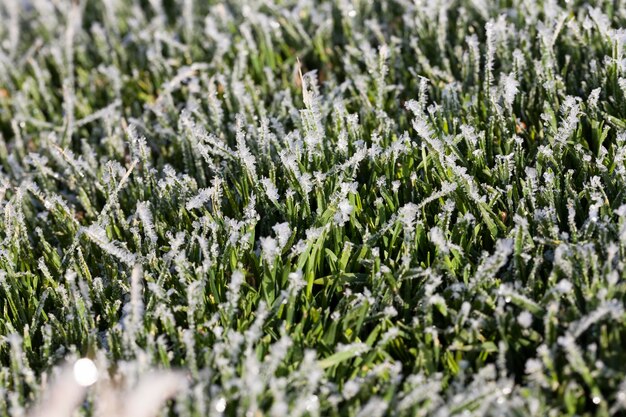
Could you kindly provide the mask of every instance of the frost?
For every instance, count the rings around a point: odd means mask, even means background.
[[[359,392],[360,388],[360,384],[353,380],[352,380],[345,382],[342,393],[345,399],[349,399],[353,397]]]
[[[0,2],[0,300],[3,310],[0,341],[0,414],[37,416],[87,414],[109,417],[172,415],[312,416],[333,415],[551,415],[565,408],[574,416],[596,409],[613,416],[626,411],[626,386],[621,360],[626,212],[622,193],[626,180],[626,140],[621,109],[626,91],[625,11],[606,2],[582,7],[570,1],[391,1],[319,0],[210,2],[150,0],[146,2],[102,1],[5,0]],[[524,339],[525,362],[512,367],[518,337]],[[62,359],[87,368],[69,375]]]
[[[278,245],[282,250],[289,240],[292,234],[291,227],[290,229],[289,223],[288,222],[277,224],[272,227],[278,241]]]
[[[145,234],[153,245],[156,245],[158,238],[154,226],[152,213],[147,202],[139,202],[137,205],[137,213],[143,225]]]
[[[392,306],[387,306],[383,311],[383,315],[390,318],[397,316],[397,310]]]
[[[515,74],[509,74],[503,78],[503,95],[505,103],[509,106],[512,105],[516,95],[518,92],[519,82],[515,78]]]
[[[290,288],[297,292],[298,291],[306,285],[306,283],[303,278],[303,274],[301,270],[294,272],[290,273],[288,277],[290,282]]]
[[[348,200],[344,199],[338,204],[338,208],[337,212],[334,217],[335,224],[339,226],[343,226],[349,220],[354,208]]]
[[[388,406],[387,402],[377,397],[372,397],[362,409],[357,413],[356,417],[382,417],[387,410]]]
[[[274,264],[275,258],[280,254],[281,250],[279,244],[277,240],[271,237],[264,237],[260,239],[261,250],[263,258],[270,268],[272,268]]]
[[[243,129],[243,116],[237,116],[237,131],[236,136],[237,150],[238,156],[242,163],[245,168],[252,177],[252,178],[256,178],[256,159],[249,149],[246,143],[246,135]]]
[[[408,203],[399,209],[399,219],[405,228],[405,229],[409,231],[413,231],[415,227],[415,222],[419,211],[419,207],[412,203]]]
[[[532,314],[531,313],[527,311],[523,311],[518,315],[517,320],[517,321],[521,327],[525,328],[529,328],[532,324],[533,320]]]
[[[429,230],[428,236],[432,243],[436,244],[435,245],[442,254],[449,254],[450,250],[447,239],[445,237],[442,230],[438,227],[434,227]]]
[[[82,231],[96,244],[105,252],[120,260],[129,266],[134,266],[137,256],[129,251],[119,242],[109,240],[105,230],[101,227],[97,225],[92,225]]]
[[[571,292],[573,287],[573,286],[570,281],[566,280],[567,279],[563,279],[558,282],[556,286],[556,290],[562,294],[567,294]]]
[[[561,112],[565,117],[562,121],[562,125],[558,130],[555,139],[557,143],[564,144],[573,133],[577,126],[580,112],[580,107],[577,99],[569,95],[565,100],[561,107]]]
[[[602,88],[598,87],[591,92],[588,98],[587,103],[590,108],[596,108],[600,95]]]
[[[264,186],[268,199],[274,203],[278,203],[279,197],[280,199],[279,193],[277,188],[274,184],[269,178],[263,177],[260,181],[263,186]]]

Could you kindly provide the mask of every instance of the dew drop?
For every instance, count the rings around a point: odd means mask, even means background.
[[[224,397],[220,397],[217,401],[215,405],[215,407],[216,411],[221,413],[225,411],[226,407],[226,400]]]
[[[97,381],[98,377],[98,371],[96,366],[93,361],[87,358],[81,358],[75,362],[73,369],[74,377],[76,382],[81,386],[85,387],[89,386],[93,384]]]

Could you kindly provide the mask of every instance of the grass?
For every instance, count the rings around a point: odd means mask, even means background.
[[[281,415],[417,416],[472,415],[598,416],[623,415],[626,409],[624,253],[626,249],[626,31],[626,5],[619,1],[448,2],[335,0],[174,1],[4,0],[0,4],[0,350],[0,415],[20,415],[55,391],[50,381],[63,375],[63,361],[90,357],[99,369],[99,381],[74,400],[80,415],[104,415],[99,387],[113,385],[117,396],[136,394],[134,406],[165,403],[160,415]],[[144,396],[151,374],[164,376],[161,389]],[[173,375],[184,375],[185,388],[173,389]]]

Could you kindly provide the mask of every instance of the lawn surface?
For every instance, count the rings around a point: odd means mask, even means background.
[[[255,0],[226,1],[174,0],[0,0],[0,415],[18,416],[45,397],[64,360],[91,357],[100,375],[79,406],[81,415],[98,415],[99,387],[113,382],[119,393],[130,392],[150,370],[180,369],[187,384],[165,406],[162,416],[299,416],[498,416],[623,415],[626,411],[626,270],[626,30],[626,6],[623,1]]]

